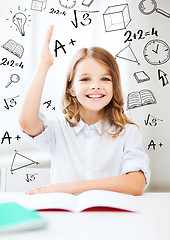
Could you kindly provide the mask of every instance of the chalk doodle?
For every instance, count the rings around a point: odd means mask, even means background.
[[[82,5],[89,7],[91,6],[91,4],[95,1],[93,0],[83,0]]]
[[[148,151],[151,147],[153,150],[157,150],[156,149],[157,146],[161,148],[162,146],[163,148],[163,143],[159,142],[161,143],[158,144],[157,145],[153,139],[149,142],[148,147]]]
[[[133,74],[138,83],[142,83],[143,82],[151,80],[150,79],[150,78],[146,73],[145,71],[138,71],[140,72],[136,72]]]
[[[3,48],[10,52],[19,58],[22,58],[23,52],[24,54],[24,49],[22,45],[17,43],[16,41],[15,43],[15,41],[11,39],[9,40],[3,45],[2,44],[2,48]]]
[[[69,9],[73,8],[76,4],[76,1],[78,0],[59,0],[60,5],[65,8]]]
[[[5,87],[6,87],[6,88],[10,86],[11,83],[17,83],[20,79],[19,75],[17,74],[12,74],[10,77],[10,81],[7,83]]]
[[[32,0],[31,9],[37,11],[43,11],[45,8],[46,10],[47,0]]]
[[[127,98],[127,110],[139,107],[148,105],[152,104],[156,104],[157,102],[152,92],[148,89],[144,89],[140,91],[135,91],[130,93]]]
[[[3,144],[5,140],[7,140],[9,145],[10,144],[11,144],[12,137],[10,135],[8,131],[7,130],[4,134],[4,136],[2,138],[1,144]],[[18,142],[21,138],[18,134],[15,138]]]
[[[53,111],[54,109],[55,111],[55,107],[53,106],[51,106],[52,101],[50,100],[46,101],[42,104],[47,106],[45,107],[47,108],[51,107]]]
[[[78,28],[78,20],[77,13],[82,13],[84,14],[80,17],[82,17],[82,21],[80,21],[81,25],[86,26],[90,25],[92,22],[92,18],[91,20],[90,14],[94,13],[98,13],[100,11],[80,11],[74,10],[74,21],[71,21],[71,22],[75,28]]]
[[[56,40],[55,43],[55,47],[54,51],[55,53],[55,57],[58,57],[58,50],[61,49],[62,49],[65,54],[67,53],[65,47],[66,45],[61,43],[59,40]],[[71,39],[69,43],[67,44],[70,45],[74,46],[76,42],[76,40]]]
[[[115,31],[119,30],[126,29],[126,28],[129,24],[131,20],[129,8],[129,5],[127,4],[120,4],[122,5],[109,6],[106,10],[103,15],[105,30],[107,32]]]
[[[165,41],[157,39],[153,39],[155,40],[151,40],[144,46],[143,53],[144,57],[147,62],[152,65],[160,65],[166,63],[170,58],[170,49],[168,45]]]
[[[13,172],[22,168],[24,168],[35,164],[37,165],[40,163],[38,162],[37,162],[19,153],[15,150],[15,152],[12,162],[10,169],[11,174],[13,174]]]
[[[22,68],[23,70],[24,64],[23,66],[23,62],[21,62],[19,63],[14,60],[9,60],[6,58],[2,58],[0,64],[0,65],[14,67],[16,66]]]
[[[25,8],[24,13],[20,11],[20,5],[18,8],[18,12],[19,10],[20,12],[15,13],[12,18],[12,21],[15,26],[16,26],[16,30],[18,30],[22,36],[25,36],[25,27],[26,23],[30,22],[32,20],[28,18],[32,15],[29,15],[27,17],[25,12],[28,10],[26,9]],[[12,13],[14,12],[10,11],[11,14],[14,14]],[[9,18],[5,20],[10,20]],[[12,27],[12,26],[13,25],[9,26]],[[29,27],[29,24],[28,25]]]
[[[170,14],[161,9],[157,8],[157,2],[154,0],[142,0],[139,4],[139,10],[140,10],[142,14],[149,15],[153,13],[154,12],[155,12],[159,13],[168,18],[170,17]]]
[[[64,11],[56,10],[53,8],[51,8],[49,12],[49,14],[61,15],[66,16],[66,12]]]
[[[134,62],[135,63],[140,64],[138,61],[138,60],[131,47],[130,44],[128,45],[115,55],[115,59],[118,58],[119,58],[130,61],[130,62]]]
[[[26,174],[26,179],[24,179],[28,182],[31,182],[37,179],[36,178],[35,176],[39,174],[37,173],[33,174]]]
[[[19,95],[17,96],[4,99],[5,105],[4,107],[8,110],[11,108],[9,107],[15,107],[17,105],[16,98],[20,96]]]
[[[163,120],[153,116],[150,114],[148,114],[147,119],[144,120],[145,125],[148,126],[148,125],[154,127],[156,127],[158,124],[158,122],[163,122]]]
[[[159,69],[158,70],[158,79],[161,80],[162,80],[162,85],[163,87],[167,85],[168,83],[169,85],[168,77],[167,79],[167,74],[163,71]]]
[[[133,33],[133,32],[129,30],[125,32],[124,36],[127,36],[126,41],[125,39],[124,43],[128,42],[132,42],[132,40],[136,40],[137,38],[137,40],[144,39],[147,37],[152,35],[153,37],[153,35],[158,36],[158,32],[154,27],[150,30],[152,31],[147,31],[145,32],[141,29],[140,29],[135,33]]]

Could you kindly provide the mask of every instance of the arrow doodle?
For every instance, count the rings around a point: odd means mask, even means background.
[[[161,70],[159,68],[158,71],[158,79],[161,80],[162,80],[163,87],[167,85],[168,83],[169,85],[168,77],[167,79],[167,74]]]

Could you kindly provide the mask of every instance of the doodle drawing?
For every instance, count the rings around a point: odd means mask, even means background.
[[[147,62],[152,65],[160,65],[166,63],[170,58],[170,49],[167,43],[162,40],[156,39],[152,40],[151,40],[144,46],[143,53],[144,57]]]
[[[169,85],[168,77],[167,79],[167,74],[161,70],[159,68],[158,70],[158,79],[161,80],[162,80],[162,85],[163,87],[167,85],[168,83]]]
[[[89,7],[90,7],[94,0],[83,0],[82,5]]]
[[[59,0],[60,5],[65,8],[69,9],[73,8],[76,4],[76,1],[78,0]]]
[[[41,11],[45,9],[47,4],[47,0],[32,0],[31,8],[32,10]]]
[[[139,4],[139,9],[141,12],[142,13],[146,15],[149,15],[153,13],[154,12],[155,12],[159,13],[168,18],[170,17],[170,14],[161,9],[157,8],[157,2],[154,0],[142,0]]]
[[[9,87],[9,86],[13,81],[13,83],[17,83],[20,79],[19,75],[15,74],[12,74],[10,77],[10,81],[7,83],[5,87],[7,87],[5,88]]]
[[[125,29],[129,24],[131,20],[130,15],[129,8],[128,4],[120,4],[122,5],[109,6],[106,10],[103,15],[104,21],[105,31],[107,32],[119,30]]]
[[[132,92],[128,95],[127,100],[127,110],[143,106],[151,104],[153,104],[157,103],[155,98],[152,92],[148,89],[144,89],[142,90],[138,92],[139,91]]]
[[[145,81],[149,81],[150,79],[150,77],[143,71],[138,71],[140,72],[136,72],[135,71],[134,76],[138,83],[145,82]]]
[[[25,36],[25,31],[24,27],[25,29],[25,24],[27,20],[26,16],[24,16],[26,15],[20,12],[19,12],[17,13],[13,16],[13,20],[12,20],[13,22],[17,27],[22,36]]]
[[[115,58],[118,58],[116,57],[126,60],[139,64],[139,63],[136,56],[135,55],[130,45],[130,44],[128,45],[124,48],[118,53],[116,54]]]
[[[24,168],[34,164],[38,165],[39,163],[19,153],[15,150],[15,152],[11,166],[10,171],[12,175],[13,173],[13,172],[22,168]]]
[[[24,49],[22,45],[17,43],[16,41],[15,43],[15,41],[11,39],[9,40],[3,45],[2,46],[3,48],[12,53],[19,58],[22,58],[23,52],[24,54]]]

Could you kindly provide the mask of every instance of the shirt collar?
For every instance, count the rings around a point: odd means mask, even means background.
[[[77,134],[82,130],[84,129],[82,128],[95,128],[100,135],[102,135],[102,132],[106,131],[111,125],[110,121],[107,119],[106,118],[104,125],[104,129],[103,127],[102,120],[101,120],[94,124],[90,125],[90,126],[85,123],[84,123],[82,119],[80,119],[79,123],[75,126],[74,127],[76,134]]]

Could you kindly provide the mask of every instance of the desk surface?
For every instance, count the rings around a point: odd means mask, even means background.
[[[48,222],[48,226],[45,229],[15,233],[10,234],[10,233],[3,234],[0,238],[4,240],[25,240],[29,239],[51,240],[55,239],[60,240],[106,240],[161,240],[159,239],[170,240],[170,193],[145,193],[144,195],[135,197],[138,205],[140,209],[140,213],[122,212],[88,212],[78,213],[50,211],[48,212],[39,212],[39,214],[47,218]],[[8,201],[13,194],[20,194],[18,193],[0,193],[0,202]]]

